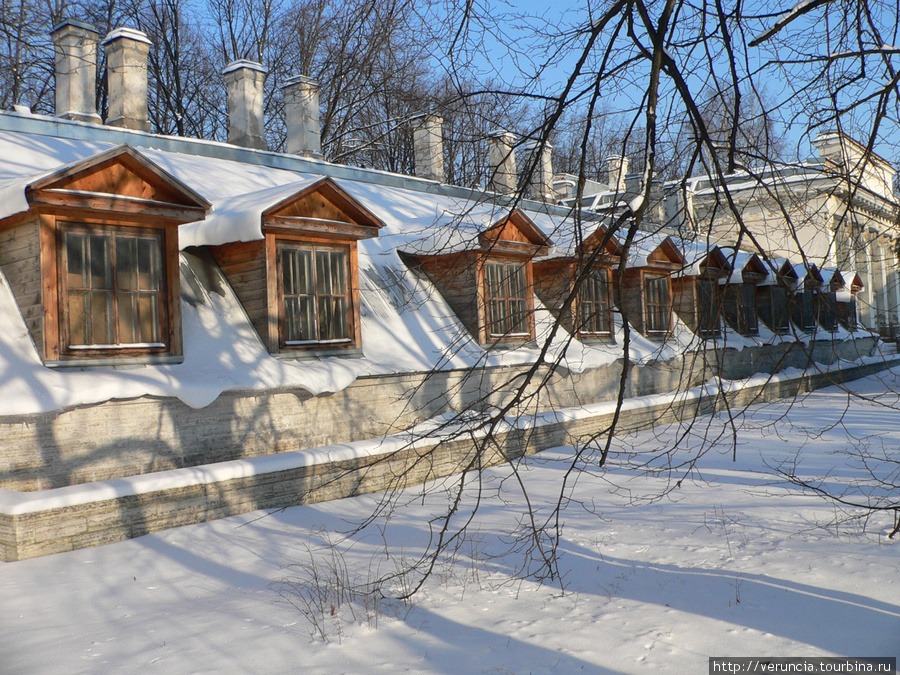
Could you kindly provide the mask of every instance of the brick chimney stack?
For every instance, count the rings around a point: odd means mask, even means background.
[[[55,93],[56,115],[60,118],[100,124],[101,120],[97,113],[96,100],[96,78],[98,33],[94,25],[69,19],[57,24],[51,32],[51,39],[54,45],[55,57]]]
[[[227,88],[228,132],[228,142],[239,146],[263,150],[267,149],[264,130],[264,95],[263,88],[268,71],[261,63],[247,60],[239,60],[228,64],[222,72]]]
[[[145,33],[131,28],[122,27],[114,30],[108,34],[102,44],[105,49],[107,58],[108,106],[107,125],[149,132],[150,126],[148,119],[148,54],[152,44]]]
[[[425,114],[413,119],[414,132],[415,173],[417,177],[443,182],[444,176],[442,128],[443,120],[439,115]]]
[[[289,79],[282,88],[284,99],[287,134],[286,141],[286,153],[316,158],[321,158],[321,130],[319,112],[319,85],[317,81],[308,77],[300,75]]]

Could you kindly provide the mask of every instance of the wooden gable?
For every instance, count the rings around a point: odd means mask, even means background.
[[[499,253],[517,253],[530,256],[545,255],[551,242],[525,213],[517,209],[502,218],[479,236],[479,242],[482,248],[488,250]]]
[[[799,283],[799,277],[793,265],[790,261],[786,260],[777,271],[776,275],[779,285],[785,286],[791,290],[795,289]]]
[[[376,237],[384,223],[347,193],[331,179],[326,177],[303,189],[286,199],[270,207],[263,212],[263,226],[268,231],[276,229],[285,233],[302,234],[333,239],[355,240]]]
[[[854,295],[863,290],[864,285],[858,273],[852,272],[847,272],[848,276],[844,277],[845,286],[844,287]]]
[[[590,235],[582,242],[581,249],[583,253],[587,253],[592,252],[602,245],[605,246],[600,255],[612,256],[617,257],[621,255],[622,247],[615,235],[610,235],[607,239],[608,230],[605,226],[601,225]],[[603,242],[606,237],[606,243]]]
[[[819,289],[823,283],[823,279],[818,267],[814,264],[810,264],[807,269],[807,273],[802,280],[802,287],[806,290],[812,290]]]
[[[678,246],[674,242],[671,237],[666,237],[647,257],[648,264],[656,263],[660,263],[667,266],[674,265],[684,265],[686,261]]]
[[[732,269],[731,263],[726,256],[718,246],[713,246],[709,251],[707,256],[699,265],[702,275],[709,278],[719,278],[730,273]]]
[[[830,277],[827,283],[827,291],[837,291],[845,288],[845,280],[841,272],[835,268],[830,271]],[[822,282],[824,286],[826,284],[825,279],[827,275],[820,272],[821,277],[822,275]]]
[[[44,211],[90,213],[115,218],[145,217],[162,218],[179,224],[203,219],[211,204],[190,188],[129,146],[120,146],[41,178],[29,185],[26,194],[31,207]]]
[[[742,273],[742,282],[749,283],[758,284],[765,280],[769,273],[768,269],[758,255],[753,254],[744,266]]]

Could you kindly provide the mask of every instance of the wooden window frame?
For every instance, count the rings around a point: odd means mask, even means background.
[[[792,302],[793,306],[792,317],[796,326],[801,330],[805,332],[810,332],[815,331],[818,327],[818,320],[816,304],[815,291],[811,289],[800,289],[795,292],[792,297]]]
[[[611,269],[604,267],[591,269],[586,275],[578,294],[576,306],[577,334],[579,338],[584,337],[590,339],[608,339],[613,337],[614,329]],[[605,317],[606,330],[591,330],[587,328],[589,320],[597,317]],[[588,284],[597,287],[604,285],[606,293],[597,292],[591,294],[599,300],[587,300],[585,291]],[[600,311],[594,311],[585,318],[585,306],[598,305]],[[601,300],[601,295],[605,296]]]
[[[724,295],[723,304],[727,310],[726,314],[730,315],[735,330],[740,334],[746,336],[759,334],[759,322],[755,286],[747,283],[727,284],[724,289]]]
[[[644,326],[646,334],[659,337],[671,335],[672,329],[673,299],[670,274],[644,273],[642,280],[642,288],[645,319]],[[664,281],[666,290],[666,303],[651,303],[650,284],[659,281]],[[655,313],[652,308],[665,308],[666,319],[665,328],[651,327],[651,317],[661,316],[661,313]]]
[[[696,282],[697,292],[696,298],[697,306],[697,333],[704,337],[712,337],[721,335],[721,315],[722,303],[718,289],[718,282],[716,278],[708,277],[698,277]],[[708,297],[703,297],[704,293],[708,293]]]
[[[481,285],[483,289],[484,299],[484,310],[485,332],[486,338],[491,341],[517,341],[530,340],[534,338],[533,318],[533,282],[532,275],[528,261],[515,259],[486,258],[483,262],[482,268],[483,280]],[[493,266],[497,266],[504,270],[513,267],[521,270],[523,286],[523,293],[522,297],[512,295],[509,291],[509,285],[510,275],[504,273],[501,278],[506,294],[497,296],[492,295],[489,274],[489,269]],[[500,301],[506,308],[508,317],[514,313],[510,309],[510,303],[521,301],[525,307],[520,320],[524,330],[499,332],[494,330],[494,326],[503,319],[494,319],[492,305],[493,301]]]
[[[268,232],[266,236],[266,252],[269,341],[270,353],[288,356],[316,356],[326,354],[345,354],[349,351],[361,350],[361,332],[360,325],[357,242],[325,237],[290,236],[290,234]],[[345,269],[347,292],[346,322],[348,338],[287,341],[285,299],[283,285],[283,264],[282,253],[283,249],[295,249],[340,251],[345,253]],[[314,302],[318,308],[317,293]]]
[[[818,324],[827,331],[832,332],[836,331],[839,326],[837,307],[836,291],[820,291],[816,293],[816,315]]]
[[[276,240],[276,255],[275,264],[277,275],[279,348],[285,350],[319,348],[321,347],[332,348],[352,345],[354,341],[354,332],[355,321],[350,280],[351,256],[350,246],[346,244],[309,242],[281,239]],[[312,308],[315,315],[314,322],[316,337],[312,339],[288,340],[287,305],[284,283],[284,273],[285,253],[289,251],[307,251],[311,253],[312,263],[311,268],[313,292],[307,296],[312,298]],[[318,286],[318,256],[319,252],[343,253],[343,268],[344,292],[324,294],[330,297],[342,298],[345,304],[344,315],[346,337],[336,338],[322,338],[322,321],[319,314],[321,307]]]
[[[172,271],[170,234],[165,228],[160,228],[108,223],[99,224],[78,220],[58,219],[55,224],[56,228],[56,306],[59,346],[59,357],[67,360],[128,358],[174,354],[180,345],[172,335],[178,324],[177,317],[173,315],[171,284]],[[158,272],[159,286],[156,292],[158,309],[156,326],[159,341],[148,343],[121,343],[74,344],[70,332],[68,267],[69,263],[66,244],[66,236],[71,233],[76,234],[107,236],[114,241],[118,238],[154,238],[158,243],[159,268]],[[110,246],[111,255],[110,266],[112,274],[112,315],[111,320],[114,332],[118,330],[119,309],[121,298],[127,291],[118,287],[117,261],[117,246]]]

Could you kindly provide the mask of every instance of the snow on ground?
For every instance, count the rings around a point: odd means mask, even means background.
[[[848,515],[782,481],[772,468],[789,460],[803,476],[825,476],[831,486],[849,486],[862,475],[851,454],[862,438],[867,449],[896,457],[900,440],[900,370],[851,383],[859,399],[832,387],[796,401],[757,406],[743,418],[734,463],[731,444],[720,439],[676,490],[656,499],[672,482],[662,474],[635,473],[627,465],[655,456],[685,430],[672,426],[621,439],[604,474],[590,457],[575,474],[559,549],[565,594],[554,583],[512,579],[523,565],[521,523],[525,503],[508,467],[485,471],[481,507],[453,559],[442,562],[410,605],[360,596],[342,606],[335,592],[389,573],[422,550],[430,519],[447,505],[449,495],[433,486],[427,495],[419,487],[401,495],[390,517],[379,516],[369,530],[341,538],[380,502],[376,495],[270,513],[261,512],[168,531],[108,546],[0,566],[0,673],[164,672],[169,673],[405,672],[478,673],[706,673],[708,656],[900,656],[900,542],[886,537],[890,522],[877,516],[862,533],[858,523],[833,524]],[[538,513],[547,516],[573,451],[559,447],[519,464],[519,474]],[[675,462],[695,454],[700,437],[715,438],[728,427],[721,418],[700,418],[674,456]],[[322,596],[292,595],[278,581],[303,581],[313,569],[309,549],[314,549]],[[631,443],[643,452],[639,459],[624,452]]]

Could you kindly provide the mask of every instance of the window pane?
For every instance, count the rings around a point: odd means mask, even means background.
[[[144,343],[161,343],[160,330],[159,305],[159,299],[157,294],[151,294],[145,293],[140,295],[138,302],[139,314],[139,333],[136,337],[136,341]]]
[[[111,263],[109,253],[109,237],[102,235],[89,235],[89,257],[90,272],[91,278],[90,287],[94,289],[112,289],[112,274]]]
[[[69,293],[68,311],[69,327],[69,340],[71,344],[83,345],[87,343],[87,334],[88,328],[86,320],[86,294],[77,292]]]
[[[497,298],[501,296],[501,282],[502,266],[495,264],[488,264],[486,269],[488,282],[488,295],[492,298]]]
[[[138,334],[136,330],[138,319],[137,295],[132,293],[121,294],[118,301],[118,334],[119,342],[124,344],[135,343],[140,341]]]
[[[346,299],[342,297],[321,297],[319,301],[320,339],[325,340],[335,340],[348,338],[347,313]]]
[[[118,288],[124,290],[129,290],[138,288],[137,281],[137,240],[122,237],[116,237],[116,269]],[[132,340],[122,340],[129,342]]]
[[[524,299],[525,295],[525,276],[524,267],[520,265],[509,265],[508,267],[510,275],[510,298]]]
[[[90,293],[90,332],[88,344],[101,345],[108,345],[115,344],[113,329],[112,312],[113,292],[101,292]]]
[[[66,260],[68,276],[67,275],[67,285],[72,289],[89,288],[89,278],[87,274],[88,267],[87,254],[87,237],[80,234],[66,233]]]
[[[138,239],[137,244],[138,260],[137,269],[138,282],[136,287],[142,290],[157,290],[161,287],[159,281],[162,269],[159,259],[160,255],[160,242],[155,239]]]
[[[509,332],[521,334],[527,332],[527,326],[526,305],[523,299],[510,300],[510,319]]]

